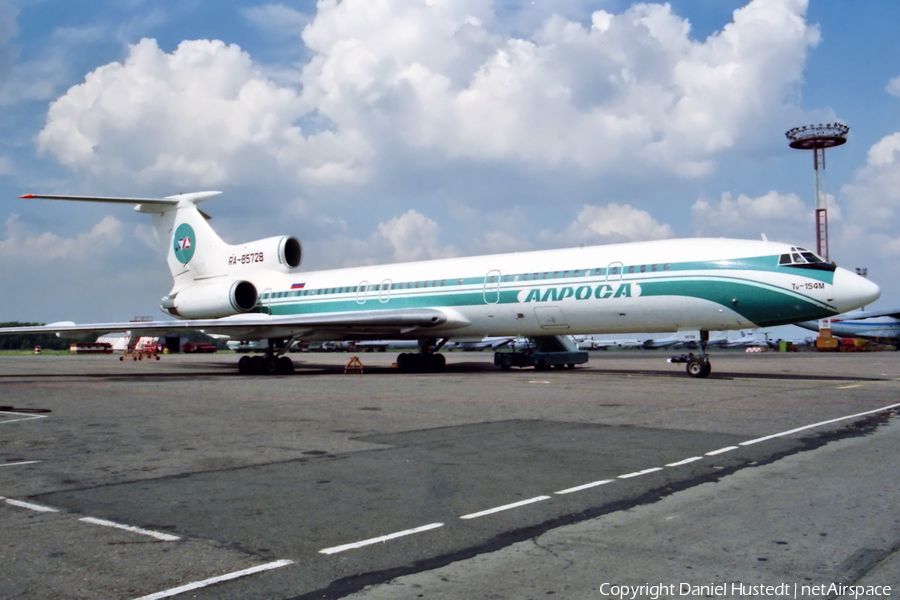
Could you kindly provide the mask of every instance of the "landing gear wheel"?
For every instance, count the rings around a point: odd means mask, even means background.
[[[696,378],[705,378],[711,373],[711,366],[708,360],[704,360],[693,358],[688,361],[686,369],[689,376]]]
[[[252,357],[248,356],[244,356],[239,359],[238,365],[238,369],[240,374],[245,375],[253,374],[253,361]]]
[[[397,357],[397,366],[398,370],[406,372],[416,372],[439,371],[445,367],[446,363],[445,357],[441,354],[402,353]]]
[[[289,374],[293,374],[294,370],[294,365],[290,358],[283,356],[277,359],[277,373],[286,375]]]
[[[255,375],[259,375],[265,373],[265,359],[261,356],[255,356],[251,358],[251,374]]]

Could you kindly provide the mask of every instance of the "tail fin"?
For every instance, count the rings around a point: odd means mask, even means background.
[[[222,274],[228,247],[207,223],[208,217],[197,208],[197,204],[221,193],[217,191],[207,191],[156,198],[99,197],[26,194],[20,198],[27,198],[128,204],[134,205],[136,211],[152,215],[160,241],[167,245],[167,262],[175,282],[173,293],[194,281]]]

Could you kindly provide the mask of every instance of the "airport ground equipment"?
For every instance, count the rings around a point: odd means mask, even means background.
[[[544,370],[554,367],[560,368],[564,367],[573,368],[577,364],[583,364],[589,361],[588,351],[579,350],[573,341],[568,336],[538,336],[529,338],[533,346],[523,351],[505,352],[496,352],[494,356],[494,364],[505,370],[515,367],[533,367],[537,370]]]
[[[364,374],[364,368],[358,357],[353,356],[350,360],[345,367],[344,372],[346,374]]]

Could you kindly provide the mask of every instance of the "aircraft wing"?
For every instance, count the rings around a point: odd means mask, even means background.
[[[463,326],[467,324],[451,317],[437,309],[396,309],[347,312],[322,315],[281,315],[247,314],[215,319],[202,319],[178,321],[162,321],[78,324],[67,322],[54,323],[42,326],[0,328],[0,335],[51,333],[63,338],[79,339],[107,333],[128,331],[135,335],[152,335],[160,337],[180,331],[195,330],[241,339],[255,339],[322,336],[339,338],[358,334],[409,337],[415,337],[416,331],[424,338],[424,330],[442,325]]]
[[[900,319],[900,307],[891,307],[891,308],[880,310],[871,310],[861,309],[835,316],[832,320],[848,321],[846,320],[864,319],[878,317],[890,317]]]

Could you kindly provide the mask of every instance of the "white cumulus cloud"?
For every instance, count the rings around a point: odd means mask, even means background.
[[[388,241],[393,249],[393,260],[401,262],[447,257],[453,252],[439,246],[439,226],[435,221],[421,214],[414,210],[410,210],[404,214],[379,225],[377,231],[379,235]]]
[[[886,87],[886,91],[890,94],[894,96],[900,97],[900,76],[890,79]]]
[[[312,21],[285,6],[269,4],[245,13],[257,23],[300,29],[309,57],[293,87],[275,81],[239,47],[217,41],[185,41],[169,54],[148,38],[132,46],[124,61],[99,67],[52,104],[37,145],[66,165],[104,177],[128,177],[139,182],[173,181],[182,185],[270,182],[334,187],[368,182],[386,168],[400,169],[409,178],[435,164],[501,163],[515,166],[525,177],[538,168],[571,170],[581,173],[642,173],[648,168],[687,179],[710,174],[720,153],[753,136],[788,106],[810,49],[819,41],[818,29],[805,22],[806,0],[754,0],[734,13],[734,21],[704,41],[692,39],[688,22],[663,4],[637,4],[618,14],[596,11],[588,24],[550,16],[526,40],[500,33],[490,3],[472,0],[423,3],[417,0],[321,0]]]
[[[900,236],[896,229],[897,217],[900,212],[900,131],[886,136],[873,145],[868,152],[866,164],[856,171],[853,183],[844,186],[841,191],[842,196],[853,214],[851,231],[858,239],[871,236],[881,236],[881,243],[871,245],[877,251],[900,248]]]
[[[132,174],[139,181],[171,180],[198,185],[220,184],[230,180],[238,182],[266,180],[271,176],[293,178],[299,170],[314,171],[329,168],[327,141],[303,161],[309,140],[294,122],[305,113],[297,93],[266,78],[239,47],[216,41],[190,41],[181,43],[171,55],[162,51],[154,40],[145,39],[132,47],[125,63],[113,63],[97,69],[50,106],[46,124],[36,140],[41,149],[54,155],[64,164],[100,175]]]
[[[702,199],[695,202],[691,209],[695,230],[698,235],[718,236],[736,236],[750,238],[759,238],[762,233],[769,238],[791,242],[808,244],[810,239],[815,239],[814,210],[812,203],[807,204],[795,194],[784,194],[774,191],[770,191],[762,196],[752,197],[742,194],[736,197],[726,191],[716,203]],[[841,210],[832,196],[827,196],[829,223],[841,220]]]
[[[122,223],[109,215],[87,232],[82,233],[73,238],[63,238],[55,234],[47,232],[36,234],[30,234],[14,214],[6,220],[6,237],[0,241],[0,257],[28,263],[45,263],[62,259],[68,260],[102,256],[104,253],[112,251],[122,242]]]
[[[671,226],[657,222],[648,212],[627,205],[612,203],[604,206],[585,205],[572,223],[563,232],[556,234],[545,230],[541,235],[542,239],[555,242],[562,246],[570,246],[580,244],[591,244],[655,240],[675,237]]]

